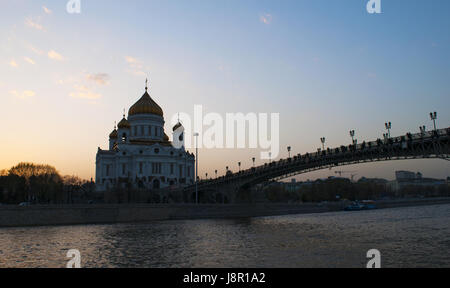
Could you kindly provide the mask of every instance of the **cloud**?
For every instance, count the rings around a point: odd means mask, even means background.
[[[138,64],[139,62],[140,61],[135,58],[130,56],[125,56],[125,59],[127,63],[132,64]]]
[[[130,56],[125,56],[125,61],[127,62],[128,66],[128,67],[126,70],[126,72],[137,76],[145,76],[148,74],[143,71],[144,70],[144,66],[142,62],[138,59]]]
[[[53,50],[52,50],[48,52],[48,57],[51,59],[55,60],[60,61],[64,60],[64,57],[60,54]]]
[[[108,74],[104,73],[98,73],[96,74],[90,74],[86,75],[86,79],[90,81],[92,81],[99,85],[105,85],[109,84],[109,78],[110,78]]]
[[[17,63],[14,59],[10,61],[9,64],[10,66],[15,68],[19,66],[18,65]]]
[[[73,87],[77,90],[76,91],[71,93],[70,96],[70,97],[75,98],[91,100],[95,100],[101,98],[102,96],[103,95],[94,92],[87,87],[82,85],[77,85]]]
[[[21,93],[16,90],[13,90],[9,92],[11,94],[17,98],[21,99],[25,99],[30,98],[35,96],[35,92],[30,90],[26,90],[22,92]]]
[[[268,25],[271,24],[272,20],[272,18],[273,18],[271,14],[265,13],[261,15],[260,16],[260,22],[261,22]]]
[[[24,60],[29,63],[33,65],[37,64],[35,62],[35,61],[30,58],[26,57],[24,57]]]
[[[45,54],[44,53],[43,51],[38,49],[33,46],[29,45],[28,48],[36,54],[41,55]]]
[[[45,6],[42,7],[45,13],[48,14],[52,14],[52,10],[51,10]]]
[[[45,31],[44,27],[40,24],[38,22],[39,20],[38,18],[38,21],[35,21],[29,17],[25,19],[25,24],[30,27],[38,30]]]

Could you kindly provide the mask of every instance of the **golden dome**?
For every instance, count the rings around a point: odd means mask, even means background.
[[[109,136],[110,139],[117,139],[118,137],[118,131],[115,129],[114,129]]]
[[[175,131],[179,128],[183,126],[182,125],[179,121],[173,128],[173,131]]]
[[[130,124],[129,123],[125,118],[125,116],[118,124],[118,128],[120,129],[124,128],[126,129],[130,128]]]
[[[157,115],[163,117],[163,111],[161,107],[151,98],[147,91],[146,91],[144,95],[129,109],[128,115],[130,116],[140,114],[152,114]]]

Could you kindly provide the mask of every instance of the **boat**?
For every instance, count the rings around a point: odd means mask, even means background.
[[[352,202],[352,204],[344,208],[345,211],[354,211],[371,210],[376,209],[376,206],[374,201],[370,200],[366,200],[361,202],[358,201]]]

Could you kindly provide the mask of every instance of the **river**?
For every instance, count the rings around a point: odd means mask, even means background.
[[[68,260],[65,255],[69,249],[78,249],[81,253],[81,267],[230,267],[254,268],[265,267],[365,267],[367,261],[366,254],[369,249],[378,249],[381,254],[381,267],[450,267],[450,204],[429,206],[398,208],[356,212],[341,212],[225,220],[205,220],[163,221],[144,224],[91,225],[14,228],[0,228],[0,267],[65,267]]]

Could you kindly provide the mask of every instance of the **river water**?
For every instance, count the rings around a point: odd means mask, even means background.
[[[442,205],[400,208],[355,212],[342,212],[318,214],[279,216],[230,220],[208,220],[166,221],[141,224],[89,225],[56,227],[0,228],[0,267],[65,267],[68,260],[65,255],[69,249],[79,249],[81,256],[81,267],[247,267],[251,268],[268,267],[365,267],[367,262],[366,254],[369,249],[378,249],[381,254],[381,267],[450,267],[450,204]]]

